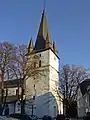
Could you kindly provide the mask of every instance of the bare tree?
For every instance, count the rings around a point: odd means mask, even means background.
[[[6,83],[9,84],[7,83],[11,81],[9,80],[12,80],[17,79],[18,93],[18,99],[22,98],[21,99],[21,104],[22,102],[21,109],[23,114],[23,99],[25,87],[25,81],[30,77],[38,78],[38,76],[42,74],[43,75],[44,75],[43,71],[45,71],[41,69],[37,69],[39,68],[39,63],[40,57],[34,53],[34,51],[30,53],[28,53],[28,50],[26,45],[17,45],[17,46],[7,42],[3,42],[5,43],[0,43],[0,69],[1,83],[0,81],[1,85],[1,104],[4,104],[3,107],[1,114],[2,114],[6,103],[6,99],[8,94],[8,86],[7,86],[6,91],[6,95],[4,95],[5,89],[4,82],[5,80],[9,81]],[[22,88],[21,93],[21,95],[19,95],[19,88],[21,87]],[[19,85],[21,85],[22,82],[22,86]],[[34,79],[36,80],[38,79]],[[34,81],[36,82],[38,81]]]
[[[23,115],[24,111],[24,108],[23,97],[25,93],[25,86],[26,88],[25,84],[26,86],[26,80],[31,77],[33,78],[35,83],[34,86],[34,91],[35,89],[35,85],[37,84],[39,76],[42,75],[44,76],[44,74],[45,76],[44,71],[46,71],[46,69],[40,69],[40,56],[35,54],[37,53],[33,52],[35,51],[30,52],[29,53],[26,45],[18,45],[17,48],[17,55],[16,55],[17,57],[15,66],[13,68],[14,70],[12,71],[16,72],[13,74],[15,74],[17,79],[19,80],[18,83],[18,95],[19,97],[17,98],[20,99],[21,97],[21,111]],[[19,89],[20,87],[21,80],[23,81],[21,93],[21,96],[19,96]]]
[[[64,96],[64,108],[66,105],[66,110],[70,102],[74,101],[75,99],[76,101],[77,89],[77,88],[80,82],[86,78],[88,77],[88,75],[85,71],[85,69],[81,66],[71,65],[71,66],[67,64],[63,66],[60,72],[60,85],[62,92]]]
[[[5,80],[9,80],[13,71],[12,72],[12,67],[14,63],[15,65],[15,61],[14,61],[16,58],[16,54],[15,50],[16,52],[16,48],[13,44],[6,42],[2,43],[0,43],[0,70],[1,82],[0,80],[1,88],[1,104],[3,104],[3,105],[1,113],[2,115],[5,106],[6,100],[6,99],[8,92],[6,91],[8,91],[7,87],[9,86],[6,86],[6,90],[4,90],[4,82]],[[4,91],[6,93],[5,98],[4,100]]]

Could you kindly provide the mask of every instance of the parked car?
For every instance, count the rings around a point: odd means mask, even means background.
[[[36,115],[30,115],[30,118],[33,120],[37,120],[38,119]]]
[[[65,115],[61,114],[59,114],[58,116],[57,114],[56,120],[65,120]]]
[[[84,115],[83,120],[90,120],[90,112],[87,112],[85,116]]]
[[[44,115],[42,119],[43,120],[52,120],[52,117],[47,115]]]

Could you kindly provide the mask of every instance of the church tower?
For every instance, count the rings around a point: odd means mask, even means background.
[[[59,113],[63,113],[63,109],[62,96],[59,92],[58,94],[59,76],[59,60],[58,53],[55,42],[52,41],[48,27],[48,24],[45,10],[43,10],[42,16],[40,24],[39,29],[36,40],[35,45],[33,45],[33,42],[31,38],[28,49],[28,55],[29,57],[33,55],[34,54],[38,56],[39,56],[39,61],[37,65],[35,65],[35,69],[41,72],[40,73],[36,78],[35,76],[31,77],[26,80],[26,99],[29,100],[33,99],[32,102],[27,102],[29,107],[31,103],[32,105],[33,103],[33,114],[37,115],[39,117],[43,117],[44,115],[48,115],[54,117]],[[29,115],[30,113],[31,115],[31,111],[26,109]],[[59,97],[60,96],[62,97]]]

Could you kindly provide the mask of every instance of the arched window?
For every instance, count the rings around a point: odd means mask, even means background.
[[[41,59],[39,62],[39,67],[41,67]]]

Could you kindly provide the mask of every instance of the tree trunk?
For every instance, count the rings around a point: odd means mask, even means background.
[[[23,98],[24,94],[24,88],[22,86],[21,97],[21,114],[24,114],[24,102]]]
[[[2,100],[4,100],[3,103],[2,110],[1,111],[1,115],[2,115],[6,104],[6,100],[8,93],[8,89],[6,87],[6,94],[4,99]]]
[[[3,104],[4,91],[4,72],[2,72],[1,77],[1,104]]]

